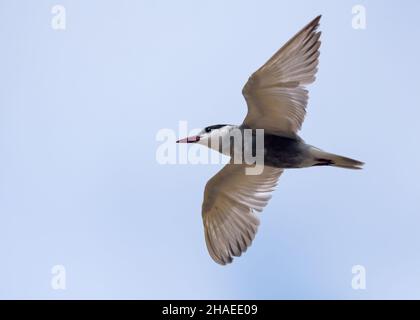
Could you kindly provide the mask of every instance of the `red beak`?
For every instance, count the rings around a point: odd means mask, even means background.
[[[193,136],[189,137],[176,141],[176,143],[195,143],[199,141],[200,141],[200,136]]]

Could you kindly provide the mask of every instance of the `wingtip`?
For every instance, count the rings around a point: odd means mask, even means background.
[[[321,14],[316,17],[310,22],[307,25],[304,29],[306,30],[311,29],[309,30],[314,31],[319,27],[321,18],[322,18],[322,16]]]
[[[322,18],[322,15],[321,14],[317,16],[308,24],[308,27],[317,28],[319,26],[321,18]]]
[[[318,26],[322,17],[321,13],[320,15],[319,15],[315,18],[314,19],[311,24],[316,25]]]

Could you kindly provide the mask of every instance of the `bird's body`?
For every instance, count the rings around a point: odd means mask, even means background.
[[[260,151],[264,156],[264,165],[267,165],[279,168],[300,168],[305,166],[305,161],[309,159],[309,147],[303,140],[298,137],[285,137],[280,135],[263,132],[263,142],[260,146],[257,142],[256,131],[244,126],[228,125],[223,125],[226,130],[223,134],[222,142],[216,146],[215,150],[228,156],[234,158],[235,153],[243,155],[246,149],[254,155]],[[246,137],[245,130],[249,130],[249,136]],[[228,144],[229,137],[235,138],[236,140],[232,139]],[[202,144],[206,145],[207,141]]]
[[[305,116],[308,99],[308,92],[304,86],[314,82],[318,64],[320,41],[320,34],[317,30],[321,16],[318,16],[291,39],[249,78],[242,91],[248,106],[248,114],[241,125],[215,125],[206,127],[199,135],[178,140],[182,143],[199,143],[231,157],[231,162],[210,179],[205,188],[202,212],[206,243],[210,256],[218,263],[223,265],[232,262],[233,256],[240,256],[251,244],[256,234],[259,223],[259,218],[256,213],[262,211],[267,204],[281,174],[286,169],[320,166],[332,166],[351,169],[361,169],[362,162],[323,151],[306,143],[298,134]],[[248,172],[254,166],[245,159],[248,154],[255,155],[262,155],[263,169],[256,174]],[[243,162],[236,162],[238,153]],[[260,165],[256,159],[255,166]]]
[[[293,136],[285,136],[275,133],[274,134],[265,132],[263,134],[263,143],[259,146],[256,137],[256,131],[243,125],[239,126],[233,125],[215,125],[214,128],[221,130],[221,137],[222,143],[218,144],[215,150],[230,157],[234,158],[235,153],[244,154],[247,148],[250,153],[254,155],[258,153],[259,148],[263,149],[260,151],[264,156],[264,165],[285,169],[291,169],[302,168],[325,165],[336,166],[345,165],[336,158],[347,159],[347,166],[353,166],[356,170],[362,163],[352,159],[330,154],[308,144],[301,138],[297,135]],[[237,131],[239,134],[240,140],[227,143],[228,139],[232,137],[236,138],[236,134],[231,133]],[[209,141],[202,140],[197,142],[209,147]],[[250,130],[250,134],[248,140],[244,130]]]

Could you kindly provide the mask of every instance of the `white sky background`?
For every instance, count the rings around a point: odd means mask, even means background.
[[[420,4],[414,1],[93,1],[59,1],[66,9],[67,30],[59,31],[51,29],[51,8],[57,1],[0,1],[0,254],[0,298],[283,298],[420,298],[419,135],[419,34],[418,15]],[[188,120],[191,129],[219,123],[240,123],[247,111],[241,90],[248,77],[296,32],[318,14],[323,14],[320,68],[316,83],[310,86],[310,101],[302,135],[306,141],[323,149],[363,160],[367,163],[363,171],[322,168],[286,171],[270,203],[261,216],[261,226],[253,245],[243,256],[227,267],[216,265],[207,254],[202,227],[201,204],[205,182],[220,169],[221,165],[158,165],[155,158],[157,131],[162,128],[178,129],[178,120]],[[361,3],[367,8],[367,30],[353,30],[351,8]],[[354,291],[351,286],[352,265],[365,265],[367,290]],[[53,290],[50,284],[53,265],[65,265],[67,290]]]

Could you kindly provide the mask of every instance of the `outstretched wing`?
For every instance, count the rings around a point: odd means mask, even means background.
[[[248,112],[243,124],[247,127],[258,129],[264,129],[268,132],[295,138],[297,131],[301,128],[306,112],[308,93],[304,85],[314,82],[318,64],[321,32],[316,32],[321,16],[318,16],[291,39],[278,51],[259,69],[251,76],[242,91],[248,106]]]
[[[206,243],[210,256],[218,263],[223,265],[232,262],[233,256],[240,256],[251,244],[258,229],[259,221],[255,211],[262,211],[267,204],[276,185],[279,177],[283,171],[283,169],[266,166],[261,174],[257,175],[245,175],[246,164],[228,164],[209,180],[205,188],[203,205],[202,206],[202,213]]]

